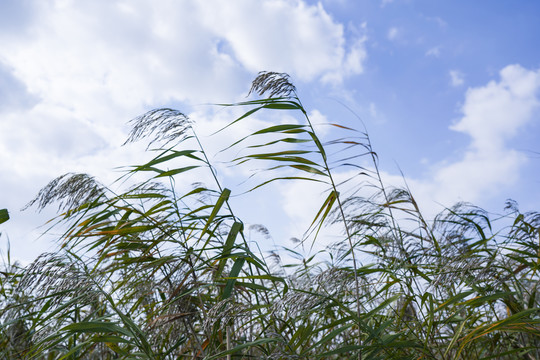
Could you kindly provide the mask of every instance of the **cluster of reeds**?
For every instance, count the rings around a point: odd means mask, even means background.
[[[241,154],[230,161],[233,165],[264,164],[266,176],[250,190],[261,191],[274,181],[317,182],[328,187],[303,241],[313,241],[326,224],[340,238],[321,252],[284,265],[279,252],[264,256],[246,240],[244,225],[228,201],[232,193],[220,181],[187,116],[173,109],[156,109],[135,119],[128,142],[144,139],[160,146],[156,156],[144,164],[131,167],[125,176],[145,180],[118,194],[86,174],[68,174],[51,181],[31,204],[41,208],[57,202],[61,213],[55,220],[63,232],[59,253],[44,254],[24,268],[5,259],[0,276],[0,356],[4,359],[482,359],[540,359],[540,317],[538,292],[540,259],[540,213],[520,213],[516,204],[509,201],[502,228],[497,231],[486,211],[461,203],[430,220],[424,219],[410,190],[387,188],[382,181],[368,135],[337,124],[329,124],[344,135],[329,141],[321,140],[287,75],[264,71],[255,79],[251,91],[260,99],[225,105],[248,109],[228,125],[234,127],[262,110],[298,114],[301,121],[267,126],[231,143],[230,148],[243,148]],[[214,181],[212,185],[198,183],[187,190],[177,185],[187,172],[205,171]],[[343,182],[338,174],[341,168],[354,168],[355,174]],[[360,160],[370,159],[372,166],[360,166]]]

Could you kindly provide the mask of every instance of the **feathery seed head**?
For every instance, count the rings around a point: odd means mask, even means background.
[[[269,93],[269,98],[278,97],[291,97],[292,94],[296,95],[296,87],[292,83],[288,74],[284,73],[271,72],[261,71],[252,83],[248,96],[252,93],[255,93],[261,96],[266,93]]]

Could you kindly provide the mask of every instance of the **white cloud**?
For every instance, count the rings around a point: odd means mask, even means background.
[[[439,204],[446,207],[451,206],[459,200],[479,204],[503,193],[508,193],[520,178],[520,173],[527,160],[525,155],[509,146],[508,141],[517,135],[528,124],[540,120],[536,114],[540,104],[538,93],[540,89],[540,70],[528,70],[518,65],[509,65],[500,71],[500,81],[491,81],[486,85],[468,89],[465,94],[465,99],[461,109],[462,117],[449,129],[461,132],[469,137],[470,145],[463,151],[463,155],[456,162],[441,161],[432,166],[430,172],[423,177],[407,177],[407,182],[421,207],[431,216],[442,210]],[[384,181],[399,185],[399,178],[390,174],[383,174]]]
[[[343,25],[336,23],[320,4],[312,6],[300,1],[268,1],[254,2],[245,0],[232,3],[226,1],[204,2],[191,1],[131,2],[113,2],[99,1],[76,5],[72,2],[36,2],[40,15],[32,26],[41,30],[19,37],[9,34],[3,38],[2,56],[15,70],[16,76],[28,85],[30,92],[60,101],[70,97],[73,107],[83,106],[93,99],[96,103],[93,109],[101,106],[121,105],[132,110],[133,105],[156,104],[170,99],[199,102],[215,101],[242,92],[251,75],[261,70],[284,71],[299,79],[310,81],[322,76],[338,78],[361,73],[366,54],[362,38],[346,42]]]
[[[522,168],[526,163],[526,155],[508,146],[508,141],[531,122],[540,120],[538,116],[540,83],[540,70],[528,70],[518,65],[510,65],[500,71],[500,80],[490,82],[484,86],[468,89],[461,109],[462,117],[450,129],[464,133],[470,138],[470,146],[463,150],[462,158],[452,162],[444,161],[432,166],[431,171],[422,177],[406,177],[382,171],[381,176],[386,185],[402,187],[406,181],[425,216],[430,219],[444,207],[451,206],[458,201],[464,201],[480,204],[494,196],[499,196],[502,190],[505,194],[519,179]],[[315,184],[292,184],[283,189],[284,210],[291,218],[291,232],[298,232],[308,227],[320,204],[324,199],[322,195],[325,186]],[[338,182],[354,174],[341,172],[333,175]],[[370,188],[365,186],[361,189],[363,196],[369,196]]]
[[[363,72],[363,64],[367,57],[367,53],[364,44],[366,37],[363,37],[355,40],[349,50],[346,54],[343,64],[344,69],[343,74],[348,75],[359,74]]]
[[[540,104],[538,93],[540,89],[540,70],[528,70],[518,65],[509,65],[500,71],[500,81],[490,81],[487,85],[468,89],[461,110],[463,116],[449,128],[463,133],[470,137],[471,143],[461,160],[448,164],[442,164],[436,169],[430,184],[435,199],[449,206],[456,200],[477,201],[495,194],[503,188],[511,186],[518,180],[521,168],[526,162],[525,155],[509,147],[508,141],[528,124],[539,119],[536,111]]]
[[[449,73],[451,82],[450,82],[452,86],[456,87],[460,86],[464,84],[464,74],[458,70],[451,70]]]
[[[318,109],[313,109],[315,110],[310,111],[309,116],[311,122],[314,126],[319,135],[319,136],[323,136],[329,132],[328,120],[326,116],[319,111]]]
[[[201,7],[204,24],[217,36],[223,37],[230,46],[233,56],[246,68],[252,71],[273,70],[291,73],[304,80],[310,80],[322,75],[326,79],[332,78],[339,81],[343,76],[362,73],[366,54],[363,37],[353,40],[345,45],[343,25],[336,23],[319,2],[316,6],[310,6],[301,1],[287,1],[283,0],[254,2],[245,0],[236,2],[234,7],[229,1],[222,0]]]
[[[387,38],[392,41],[393,41],[397,40],[400,35],[400,30],[396,27],[392,27],[388,30],[387,34]]]
[[[332,18],[320,3],[312,6],[301,0],[251,1],[246,0],[202,2],[194,0],[179,1],[169,0],[105,1],[80,2],[52,1],[26,2],[19,21],[10,23],[9,29],[0,27],[0,80],[0,94],[10,94],[0,99],[3,119],[0,123],[0,161],[3,166],[4,184],[21,184],[16,190],[4,192],[0,206],[17,211],[49,180],[67,171],[81,171],[95,174],[106,182],[117,176],[109,170],[116,166],[141,162],[140,147],[119,148],[127,134],[126,121],[140,114],[150,107],[190,105],[218,101],[236,101],[247,89],[255,73],[261,70],[286,71],[295,79],[311,82],[320,80],[338,83],[348,76],[361,73],[366,56],[364,37],[347,35],[344,26]],[[27,224],[18,226],[18,220],[9,222],[15,228],[28,228]],[[16,231],[12,236],[25,236]]]
[[[479,152],[489,152],[504,149],[505,141],[514,136],[520,128],[533,119],[532,114],[539,104],[539,100],[537,94],[540,87],[540,70],[536,71],[528,70],[518,65],[510,65],[501,70],[499,82],[491,81],[486,86],[468,89],[462,111],[464,115],[458,122],[451,126],[451,129],[465,133],[471,137],[473,148]]]
[[[441,47],[439,46],[435,47],[434,47],[427,50],[425,54],[426,56],[439,57],[440,57],[441,53]]]

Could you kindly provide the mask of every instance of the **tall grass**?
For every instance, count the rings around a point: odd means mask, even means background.
[[[299,261],[285,264],[278,253],[263,255],[247,241],[244,224],[230,204],[231,191],[219,181],[216,170],[185,114],[172,109],[155,109],[135,119],[127,142],[146,140],[158,149],[152,161],[130,167],[121,178],[144,179],[119,194],[87,174],[66,174],[50,182],[29,205],[41,208],[56,203],[60,208],[55,223],[63,232],[60,252],[42,255],[25,268],[4,259],[1,272],[0,353],[4,359],[339,359],[540,359],[540,319],[538,290],[540,258],[540,213],[521,213],[515,203],[509,201],[502,228],[484,210],[461,203],[426,221],[409,189],[387,188],[381,179],[368,135],[337,124],[330,124],[341,135],[326,142],[318,135],[287,74],[263,72],[254,80],[251,90],[259,99],[223,105],[247,110],[227,125],[233,128],[263,110],[298,115],[299,121],[264,127],[242,138],[232,140],[228,148],[242,150],[230,162],[232,166],[264,166],[263,176],[251,183],[250,192],[264,192],[272,181],[316,182],[327,187],[303,241],[314,242],[327,224],[340,238],[321,252],[304,257],[298,248],[282,250],[297,257]],[[180,185],[184,175],[194,172],[212,180],[213,184],[194,184],[190,189]],[[343,182],[341,168],[356,169],[354,175]],[[250,228],[265,234],[264,226]],[[367,158],[372,166],[361,166]]]

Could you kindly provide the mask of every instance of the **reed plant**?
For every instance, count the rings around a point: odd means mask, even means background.
[[[326,188],[317,208],[301,242],[319,250],[323,229],[333,232],[334,241],[319,251],[303,252],[298,247],[265,254],[247,240],[245,225],[229,201],[234,192],[221,182],[216,169],[186,114],[163,107],[134,118],[127,142],[147,141],[156,154],[150,161],[127,168],[121,178],[134,184],[123,191],[116,191],[86,174],[65,174],[51,181],[29,205],[41,209],[56,203],[60,212],[52,225],[61,231],[59,252],[43,254],[24,268],[4,258],[0,279],[0,354],[3,359],[418,359],[540,359],[539,269],[540,265],[540,213],[521,213],[514,202],[508,201],[505,217],[494,220],[486,211],[468,204],[457,204],[432,219],[425,218],[410,190],[386,187],[380,176],[377,154],[373,151],[368,134],[332,122],[337,137],[323,141],[286,73],[261,72],[253,82],[250,93],[256,99],[222,106],[245,110],[226,126],[233,128],[263,112],[278,112],[296,120],[265,126],[244,137],[232,140],[225,150],[239,154],[230,158],[230,166],[263,167],[262,176],[251,180],[248,192],[261,195],[274,182],[315,182]],[[190,173],[212,181],[208,184],[196,183],[187,188],[182,180]],[[283,253],[294,254],[299,261],[284,263]],[[266,232],[261,225],[249,229]]]

